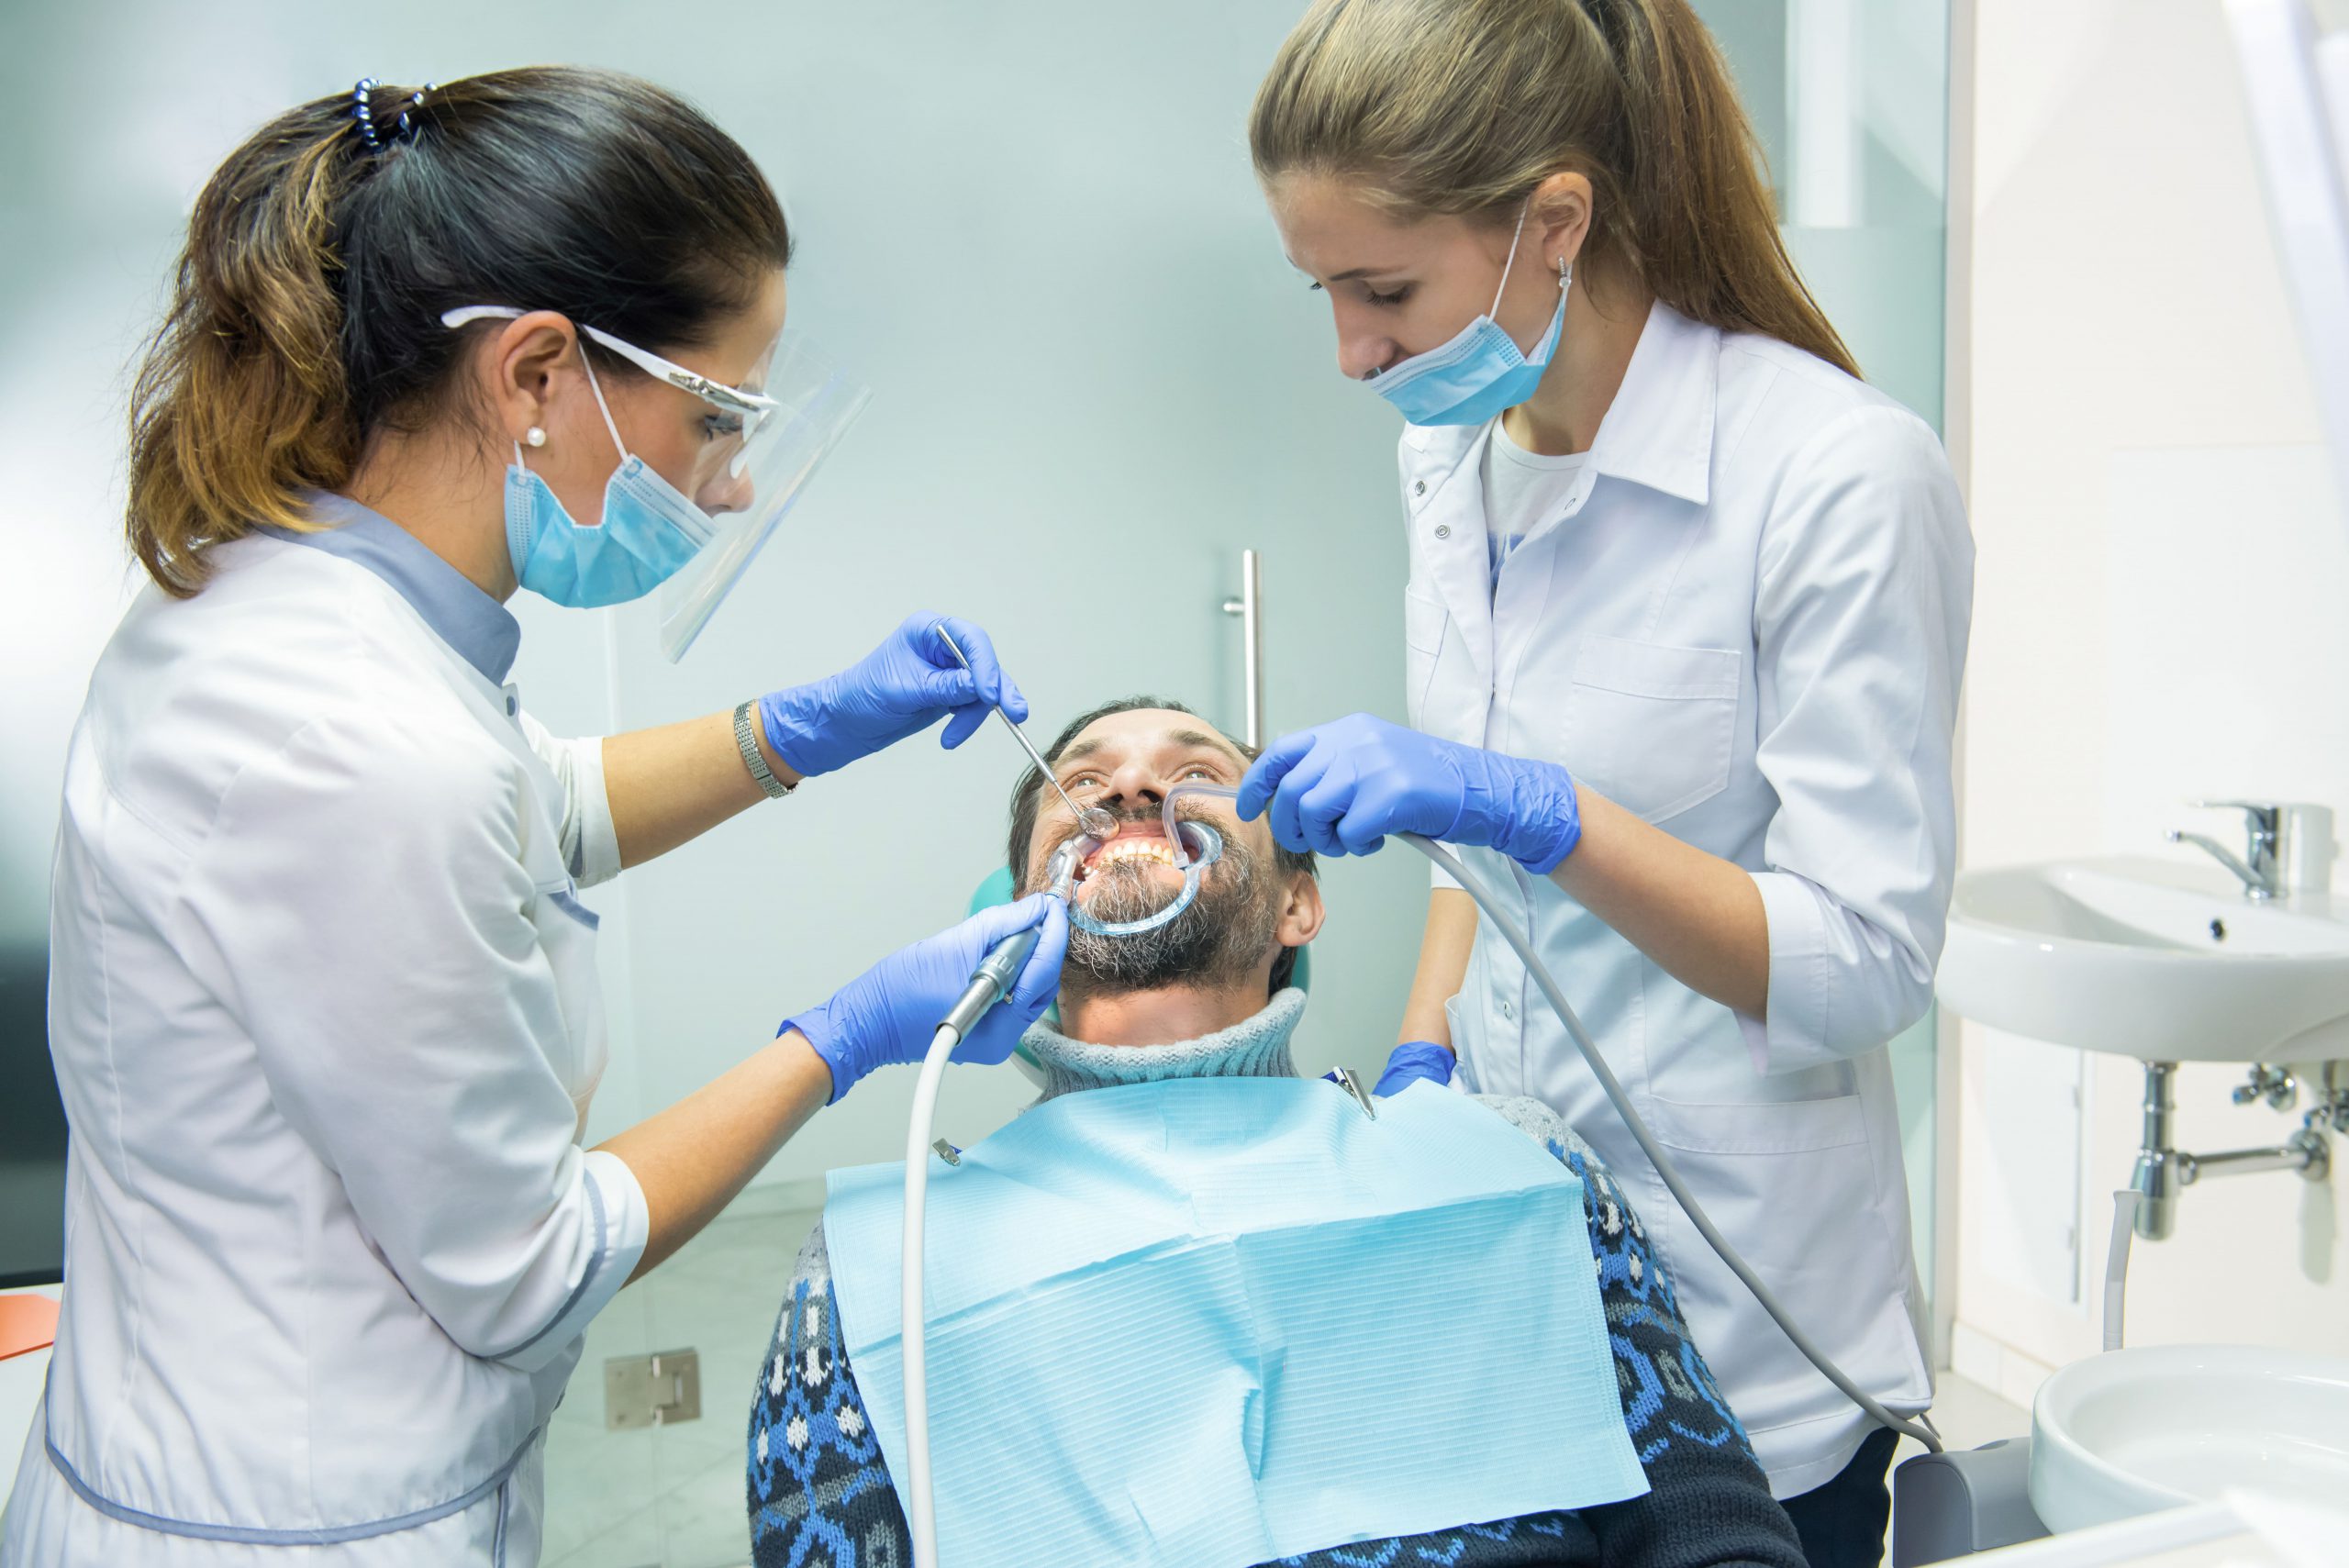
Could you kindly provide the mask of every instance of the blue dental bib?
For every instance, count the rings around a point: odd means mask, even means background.
[[[927,1301],[940,1560],[963,1568],[1110,1563],[1238,1568],[1334,1545],[1624,1499],[1648,1490],[1622,1417],[1577,1177],[1485,1106],[1426,1084],[1379,1102],[1374,1121],[1341,1087],[1317,1079],[1186,1078],[1059,1095],[930,1173]],[[824,1225],[845,1345],[890,1471],[905,1474],[899,1309],[903,1165],[894,1163],[832,1171]]]

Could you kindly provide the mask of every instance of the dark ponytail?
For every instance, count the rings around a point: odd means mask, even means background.
[[[698,346],[790,256],[791,238],[774,192],[743,149],[683,100],[641,80],[608,72],[536,68],[488,73],[426,92],[384,86],[358,95],[371,117],[362,130],[351,93],[312,101],[278,117],[229,156],[198,195],[162,328],[141,366],[131,401],[128,542],[151,577],[174,595],[196,592],[208,572],[203,551],[262,524],[303,525],[302,492],[344,485],[374,431],[419,428],[444,406],[462,337],[440,326],[441,312],[472,303],[546,308],[662,352]],[[598,352],[598,373],[634,373]]]

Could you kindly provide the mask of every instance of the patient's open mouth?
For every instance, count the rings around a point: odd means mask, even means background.
[[[1136,875],[1152,875],[1147,868],[1163,867],[1171,873],[1176,869],[1174,845],[1156,828],[1156,823],[1131,822],[1125,824],[1118,837],[1097,846],[1077,868],[1076,884],[1080,888],[1097,875],[1122,866],[1134,866]]]

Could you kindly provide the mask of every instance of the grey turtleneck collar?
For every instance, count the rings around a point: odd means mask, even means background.
[[[1041,1021],[1027,1031],[1022,1042],[1047,1075],[1041,1100],[1074,1091],[1187,1077],[1295,1077],[1288,1041],[1305,1008],[1306,993],[1292,986],[1276,994],[1260,1012],[1238,1024],[1196,1040],[1145,1047],[1108,1046],[1074,1041]]]

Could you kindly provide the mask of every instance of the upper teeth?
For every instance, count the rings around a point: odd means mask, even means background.
[[[1141,859],[1152,860],[1172,866],[1175,861],[1171,844],[1163,839],[1152,837],[1116,840],[1097,851],[1092,862],[1097,866],[1112,862]]]

